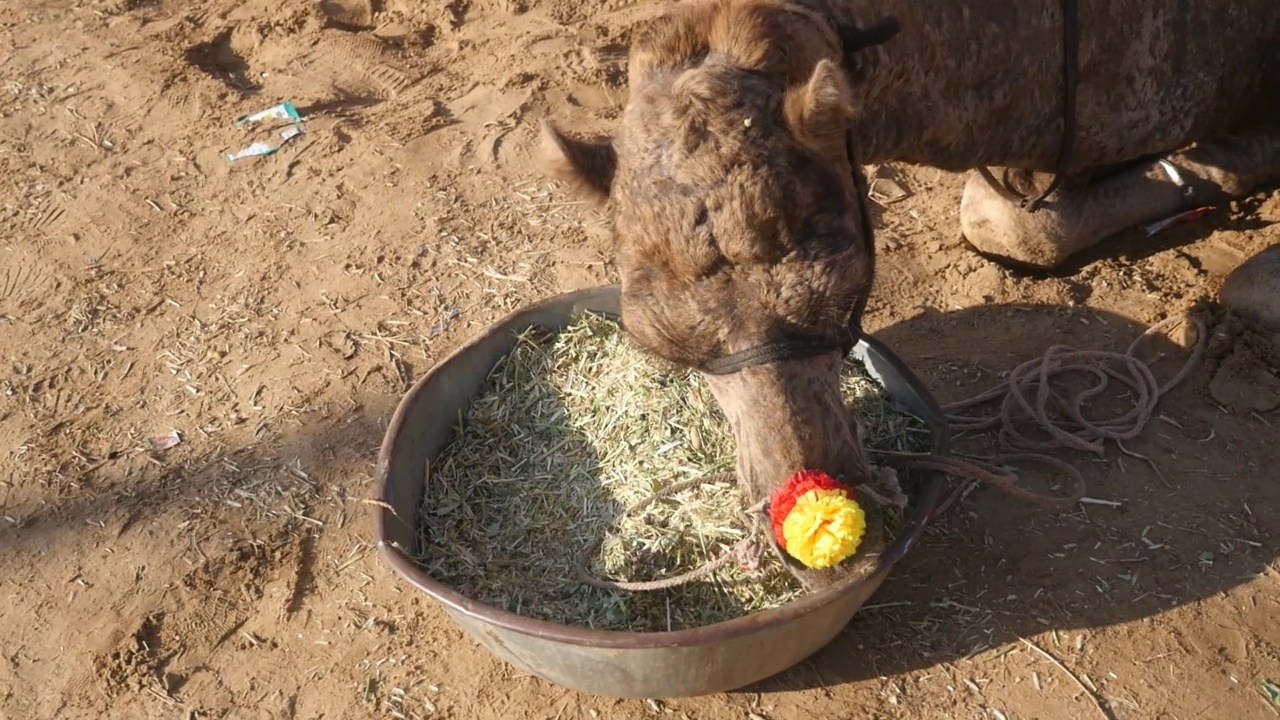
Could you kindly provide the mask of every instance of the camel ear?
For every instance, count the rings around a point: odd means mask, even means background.
[[[817,63],[808,81],[804,86],[793,91],[788,98],[788,114],[797,133],[814,144],[823,146],[841,142],[854,113],[853,96],[842,70],[832,60],[824,59]]]
[[[551,122],[544,120],[541,125],[542,152],[551,176],[564,182],[598,202],[602,202],[608,198],[617,163],[616,153],[611,138],[607,137],[593,140],[583,140],[568,136],[555,127]]]

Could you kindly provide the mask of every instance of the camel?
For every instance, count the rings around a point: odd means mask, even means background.
[[[639,31],[628,58],[628,99],[618,128],[610,137],[576,138],[544,120],[543,141],[549,173],[610,210],[627,332],[636,345],[660,358],[701,371],[738,440],[738,471],[751,501],[760,500],[798,468],[819,468],[855,483],[868,480],[868,460],[855,424],[841,402],[838,381],[842,358],[856,337],[874,273],[874,250],[861,165],[900,161],[958,172],[971,170],[960,206],[960,229],[975,249],[1017,263],[1050,268],[1116,232],[1199,203],[1235,198],[1280,175],[1280,2],[1248,0],[1227,5],[1207,0],[686,0],[673,4]],[[792,569],[811,587],[833,582],[835,574]],[[1052,190],[1028,206],[1022,198]]]

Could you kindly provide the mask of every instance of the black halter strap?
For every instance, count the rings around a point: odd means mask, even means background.
[[[1007,168],[998,181],[987,166],[979,165],[976,170],[997,193],[1033,213],[1041,208],[1048,196],[1058,189],[1066,174],[1072,160],[1077,129],[1076,94],[1078,83],[1079,19],[1078,0],[1061,0],[1063,31],[1063,96],[1062,100],[1063,132],[1055,173],[1052,181],[1038,196],[1031,198],[1019,193],[1009,181]]]
[[[728,375],[753,366],[792,360],[806,359],[837,350],[847,356],[862,335],[861,319],[869,299],[870,290],[857,298],[850,314],[848,325],[835,337],[820,337],[798,338],[768,343],[707,361],[698,369],[710,375]],[[842,20],[831,9],[825,0],[805,0],[804,5],[831,24],[840,40],[843,56],[886,42],[899,31],[897,18],[889,17],[866,29],[860,29]],[[867,276],[869,281],[875,277],[875,244],[874,229],[867,204],[868,188],[857,153],[853,129],[846,133],[846,150],[855,186],[855,201],[858,205],[863,241],[866,246]]]
[[[707,361],[700,368],[703,372],[713,375],[725,375],[734,373],[749,367],[783,361],[805,359],[833,351],[841,347],[847,355],[854,343],[852,333],[847,338],[838,341],[819,338],[803,338],[766,344]]]

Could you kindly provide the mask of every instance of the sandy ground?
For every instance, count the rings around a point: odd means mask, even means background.
[[[367,498],[378,444],[399,395],[438,359],[510,309],[552,293],[614,281],[607,229],[597,213],[544,180],[532,156],[537,119],[552,111],[579,129],[607,128],[618,115],[628,29],[658,5],[556,0],[475,0],[272,2],[261,0],[8,0],[0,14],[0,477],[0,568],[0,716],[12,718],[744,718],[1101,718],[1094,693],[1116,719],[1264,718],[1280,716],[1263,683],[1280,681],[1280,489],[1273,476],[1277,433],[1276,347],[1232,324],[1214,325],[1211,352],[1165,399],[1144,436],[1101,457],[1061,454],[1087,471],[1091,495],[1122,503],[1060,514],[985,489],[972,494],[936,527],[830,647],[790,671],[742,692],[657,703],[584,697],[511,670],[476,645],[432,603],[400,583],[372,550]],[[1121,350],[1148,325],[1212,296],[1227,271],[1275,239],[1280,200],[1265,194],[1152,238],[1121,236],[1051,277],[1016,273],[974,255],[956,232],[960,177],[924,168],[893,167],[911,195],[878,218],[884,250],[867,325],[908,360],[945,402],[971,394],[1053,342]],[[271,135],[233,126],[234,118],[291,98],[308,131],[273,156],[229,163],[222,154]],[[1184,358],[1186,337],[1162,342],[1164,377]],[[145,438],[178,429],[184,443],[165,451],[148,451]]]

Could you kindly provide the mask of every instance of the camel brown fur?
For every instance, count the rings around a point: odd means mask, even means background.
[[[983,165],[1012,168],[1042,184],[1055,166],[1061,135],[1061,21],[1058,0],[834,0],[836,16],[864,28],[895,15],[902,32],[881,46],[844,54],[834,18],[775,0],[689,0],[674,4],[639,33],[629,56],[629,97],[619,126],[610,138],[580,139],[544,124],[544,142],[552,173],[609,207],[621,277],[623,318],[633,342],[655,355],[694,369],[715,358],[786,338],[829,334],[861,319],[849,315],[871,290],[871,265],[848,150],[862,163],[904,161],[958,171]],[[965,191],[961,223],[975,247],[1047,267],[1127,225],[1159,217],[1187,202],[1183,189],[1141,161],[1167,154],[1201,194],[1236,194],[1277,175],[1276,78],[1273,43],[1280,25],[1280,2],[1248,0],[1227,7],[1209,0],[1082,0],[1077,138],[1069,182],[1034,216],[972,182]],[[822,468],[855,485],[868,479],[867,460],[838,392],[839,351],[811,359],[784,361],[707,379],[738,441],[738,468],[751,499],[758,500],[800,468]],[[833,574],[799,573],[811,585],[829,582]]]

